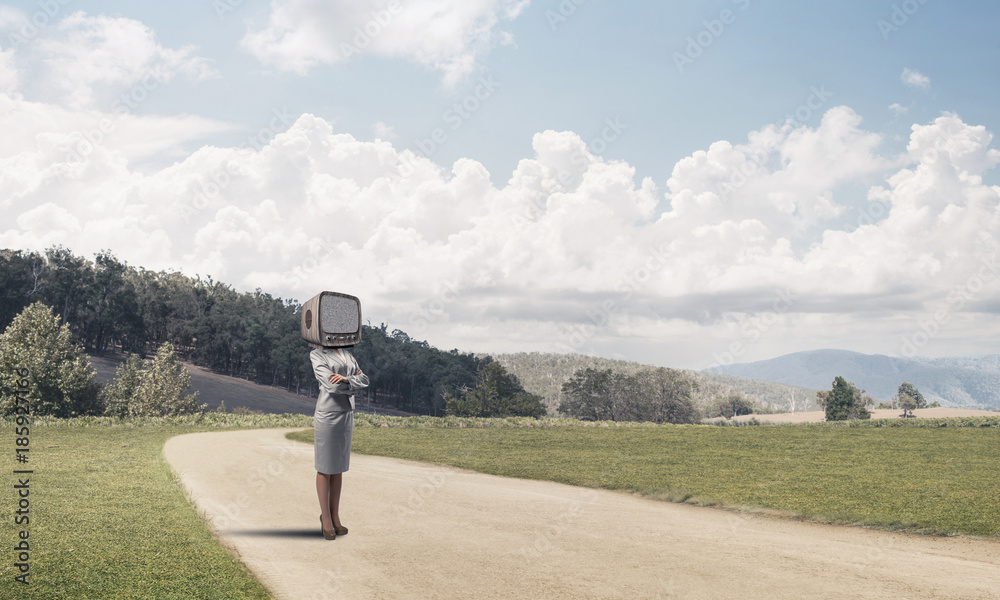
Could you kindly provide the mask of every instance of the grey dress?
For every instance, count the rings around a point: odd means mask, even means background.
[[[313,350],[310,355],[315,375],[319,383],[320,391],[314,414],[315,458],[315,468],[317,472],[327,474],[343,473],[349,469],[351,444],[353,429],[354,392],[369,385],[369,378],[363,373],[355,375],[360,367],[348,348],[323,348]],[[349,381],[336,384],[330,383],[330,377],[334,372],[345,377]]]

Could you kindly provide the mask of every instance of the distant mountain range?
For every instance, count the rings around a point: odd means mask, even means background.
[[[905,358],[863,354],[844,350],[825,349],[790,354],[772,359],[748,363],[713,367],[705,371],[826,390],[830,389],[835,376],[842,376],[880,401],[890,401],[903,381],[913,383],[928,402],[938,401],[944,406],[965,408],[1000,409],[1000,354],[935,358]]]

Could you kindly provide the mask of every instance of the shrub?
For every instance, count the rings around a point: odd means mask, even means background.
[[[707,418],[722,417],[729,419],[735,416],[747,415],[755,413],[755,408],[754,403],[738,392],[733,392],[727,396],[719,399],[707,410]]]
[[[62,418],[83,415],[96,415],[101,413],[100,384],[95,381],[95,372],[82,347],[75,343],[67,325],[60,325],[58,317],[48,305],[37,302],[24,309],[11,323],[0,337],[0,414],[9,415],[15,411],[18,376],[17,369],[25,368],[29,370],[30,389],[27,395],[33,415],[42,416],[49,415]]]
[[[155,358],[148,364],[136,355],[131,355],[117,370],[115,380],[105,389],[106,415],[119,417],[172,416],[204,412],[208,405],[196,403],[197,394],[184,394],[190,386],[190,375],[177,358],[171,344],[165,342],[158,350]]]
[[[842,376],[836,376],[832,388],[829,392],[821,391],[817,393],[817,402],[824,407],[827,421],[833,421],[863,419],[870,419],[871,415],[867,408],[868,404],[873,404],[870,397],[864,396],[864,390],[858,390],[853,383],[846,381]]]
[[[540,396],[526,392],[515,375],[511,374],[498,362],[489,362],[479,372],[477,386],[473,389],[460,389],[456,395],[445,394],[446,409],[449,415],[464,417],[495,417],[522,416],[539,418],[547,413]]]
[[[117,368],[114,380],[103,389],[102,394],[105,406],[104,415],[122,418],[129,416],[129,406],[138,388],[144,367],[144,362],[137,354],[130,354],[124,362]]]

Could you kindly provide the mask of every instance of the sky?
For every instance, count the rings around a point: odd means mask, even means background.
[[[1000,128],[1000,6],[993,2],[926,0],[611,2],[604,0],[270,0],[179,0],[172,2],[25,0],[0,5],[0,247],[39,251],[60,244],[87,258],[105,249],[132,266],[195,275],[301,302],[326,289],[360,296],[365,318],[442,348],[479,352],[574,352],[680,368],[702,368],[827,347],[906,357],[997,353],[1000,336],[1000,182],[995,134]]]

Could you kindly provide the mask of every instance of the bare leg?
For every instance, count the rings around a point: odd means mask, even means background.
[[[334,529],[331,510],[331,488],[330,483],[333,476],[317,472],[316,483],[316,487],[319,501],[321,508],[321,514],[323,529],[330,532]]]
[[[342,526],[339,514],[339,509],[342,487],[343,473],[330,475],[329,509],[332,517],[332,521],[335,526]]]

